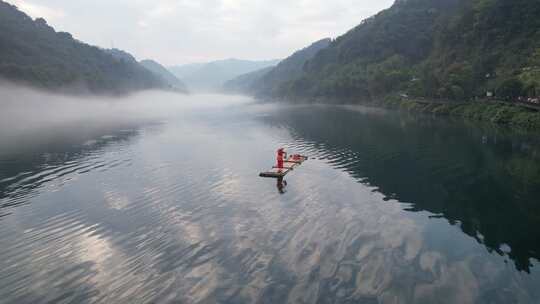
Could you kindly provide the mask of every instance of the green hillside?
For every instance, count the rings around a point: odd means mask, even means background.
[[[57,32],[43,19],[39,18],[34,20],[8,3],[0,1],[0,77],[10,81],[47,89],[74,92],[88,91],[92,93],[105,93],[116,94],[145,89],[168,88],[164,82],[136,62],[125,58],[133,56],[118,50],[111,50],[107,51],[83,43],[73,38],[69,33]]]
[[[400,93],[412,96],[439,99],[465,100],[486,96],[486,92],[492,92],[501,99],[513,99],[519,96],[537,96],[540,84],[540,1],[533,0],[399,0],[390,8],[364,21],[358,26],[334,41],[303,66],[304,73],[273,94],[278,97],[339,98],[371,100],[393,93]]]

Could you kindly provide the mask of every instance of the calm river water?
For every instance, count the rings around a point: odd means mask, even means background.
[[[245,98],[212,95],[184,98],[175,104],[161,105],[159,113],[147,114],[160,96],[146,97],[148,104],[132,119],[114,103],[98,105],[109,114],[105,120],[80,115],[66,123],[59,117],[45,119],[46,113],[30,119],[37,128],[0,132],[0,241],[0,303],[540,303],[540,136],[491,126],[409,115],[359,107],[293,106],[256,103]],[[259,178],[258,173],[272,166],[277,146],[312,157],[288,176],[284,193],[278,191],[276,180]]]

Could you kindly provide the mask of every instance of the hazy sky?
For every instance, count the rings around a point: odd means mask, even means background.
[[[112,46],[128,51],[139,59],[152,58],[169,65],[206,61],[225,58],[258,59],[283,58],[321,38],[338,36],[360,23],[360,21],[391,5],[394,0],[183,0],[7,0],[33,17],[43,17],[58,30],[72,33],[76,38],[88,43],[108,48]]]

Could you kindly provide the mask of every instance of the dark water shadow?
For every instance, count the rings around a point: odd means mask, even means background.
[[[389,199],[394,199],[411,204],[407,210],[413,212],[428,211],[435,217],[444,218],[486,247],[489,251],[508,256],[520,271],[530,272],[532,258],[540,260],[540,177],[540,138],[537,134],[516,133],[506,128],[452,121],[424,116],[413,116],[357,110],[323,107],[280,111],[275,115],[265,117],[260,119],[271,126],[289,129],[295,141],[290,144],[291,148],[325,160],[335,168],[347,172],[358,181],[375,187]]]

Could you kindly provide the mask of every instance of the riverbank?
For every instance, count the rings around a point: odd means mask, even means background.
[[[483,121],[488,121],[493,123],[509,125],[532,130],[540,130],[540,112],[535,110],[503,102],[467,102],[463,103],[453,102],[432,102],[424,100],[417,100],[391,96],[375,104],[383,107],[404,110],[411,112],[428,113],[443,116],[454,116]]]

